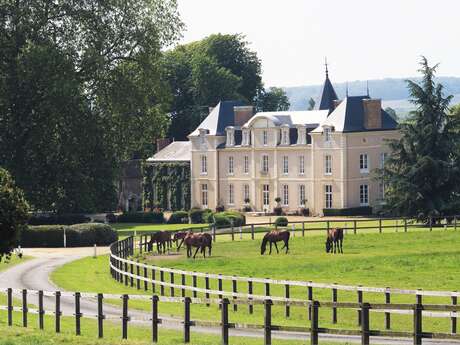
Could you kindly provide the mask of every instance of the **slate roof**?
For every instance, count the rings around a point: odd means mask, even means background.
[[[334,101],[338,99],[337,95],[330,81],[327,72],[326,74],[326,79],[322,89],[320,100],[318,108],[320,110],[331,110],[331,112],[334,108]]]
[[[336,109],[331,112],[331,114],[312,132],[323,132],[322,126],[332,126],[338,132],[361,132],[377,130],[393,130],[397,129],[398,123],[387,113],[381,108],[382,116],[382,128],[369,130],[364,127],[364,113],[363,100],[371,98],[368,96],[349,96],[344,99]]]
[[[190,134],[190,136],[199,136],[199,129],[204,129],[208,130],[208,135],[225,135],[225,128],[229,126],[234,126],[234,106],[242,106],[247,105],[242,101],[221,101],[210,113],[206,118],[197,128],[197,129]]]
[[[152,157],[147,159],[147,162],[160,162],[187,161],[191,161],[191,142],[187,141],[176,141],[171,143],[167,146],[158,152]]]

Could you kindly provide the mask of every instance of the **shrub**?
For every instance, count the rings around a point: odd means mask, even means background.
[[[364,206],[360,207],[349,208],[335,209],[323,209],[323,212],[324,216],[357,216],[372,215],[372,207],[367,206]]]
[[[118,236],[117,232],[108,225],[96,223],[86,223],[68,226],[62,225],[52,225],[30,226],[27,230],[22,232],[20,242],[22,247],[30,248],[31,247],[63,247],[64,239],[64,229],[66,234],[66,245],[69,247],[79,247],[92,246],[95,244],[99,246],[105,246],[109,245],[117,240]]]
[[[282,207],[274,207],[274,214],[278,216],[280,216],[283,214],[283,210]]]
[[[213,213],[212,212],[212,211],[208,209],[206,209],[194,208],[190,210],[190,217],[191,223],[196,224],[208,223],[208,215]]]
[[[91,221],[91,219],[82,214],[49,214],[47,215],[34,215],[29,219],[28,224],[31,225],[71,225],[76,224],[87,223]]]
[[[188,223],[189,217],[188,212],[184,211],[176,211],[174,212],[173,212],[168,220],[168,224],[179,224]]]
[[[286,227],[288,224],[288,219],[285,217],[277,217],[275,221],[275,225],[278,227]]]
[[[155,210],[151,212],[132,212],[120,214],[117,218],[117,222],[124,223],[145,223],[160,224],[164,223],[164,215],[162,211],[158,210]]]
[[[235,211],[227,211],[223,212],[220,212],[213,214],[215,221],[217,227],[228,227],[232,225],[236,227],[242,226],[246,224],[246,219],[244,215],[239,212]]]
[[[300,213],[301,215],[306,217],[309,216],[309,208],[301,208]]]

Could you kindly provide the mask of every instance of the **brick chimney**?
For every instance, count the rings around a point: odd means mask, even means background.
[[[156,140],[157,150],[158,153],[160,151],[171,143],[171,140],[168,138],[161,138]]]
[[[381,99],[363,99],[364,117],[364,128],[369,129],[380,129],[382,126],[382,118],[381,103]]]
[[[254,113],[254,107],[252,106],[235,106],[234,109],[234,124],[237,128],[242,126],[253,117]]]

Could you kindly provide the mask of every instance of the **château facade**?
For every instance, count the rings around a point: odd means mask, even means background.
[[[253,108],[241,102],[221,101],[189,137],[191,145],[191,206],[214,209],[221,205],[228,209],[241,209],[246,205],[251,207],[253,211],[272,211],[278,204],[274,199],[281,198],[280,206],[288,213],[297,211],[302,208],[308,208],[313,215],[321,215],[326,207],[337,209],[364,206],[378,206],[384,198],[384,185],[373,177],[373,170],[381,166],[389,149],[386,144],[385,139],[398,138],[397,122],[382,109],[380,99],[374,99],[369,96],[348,96],[339,101],[326,71],[326,78],[318,108],[310,111],[253,112]]]

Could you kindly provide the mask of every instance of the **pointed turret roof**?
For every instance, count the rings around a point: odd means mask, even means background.
[[[327,110],[332,111],[334,108],[334,101],[338,99],[337,95],[329,79],[328,73],[327,62],[326,64],[326,78],[322,91],[318,109],[321,110]]]

